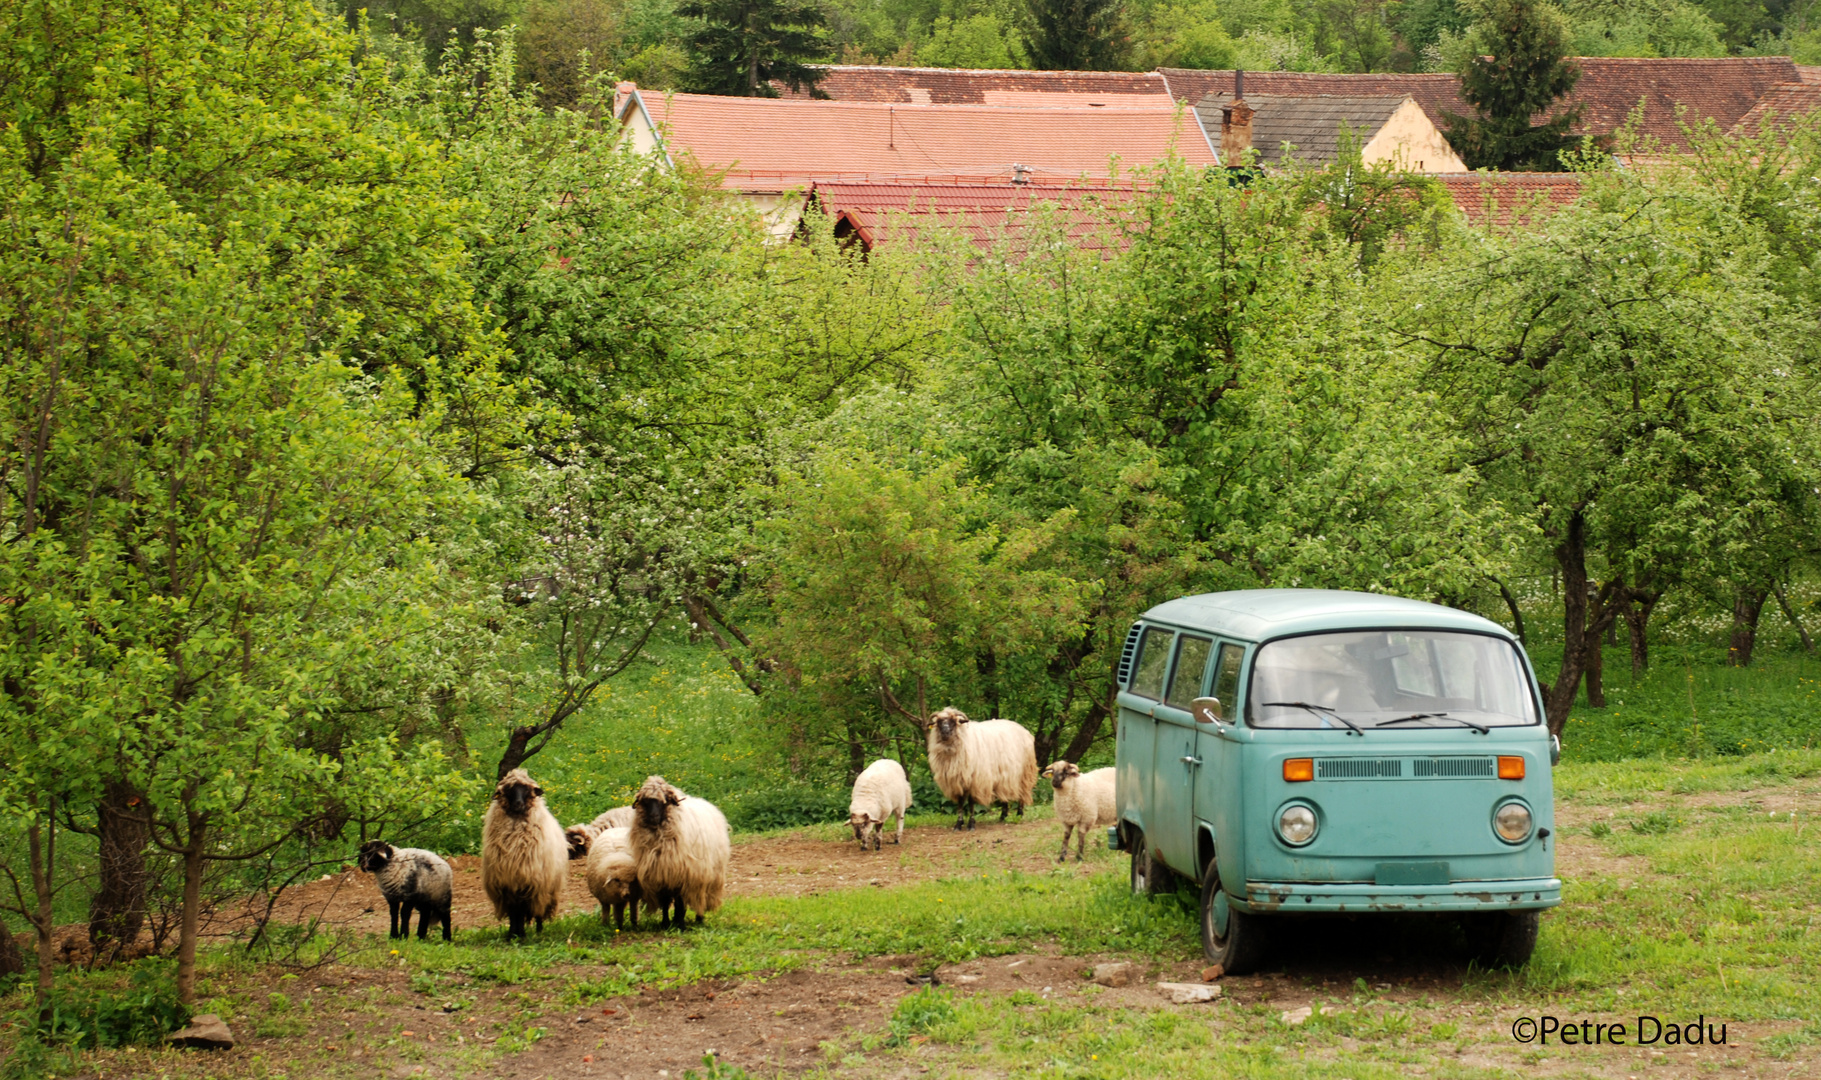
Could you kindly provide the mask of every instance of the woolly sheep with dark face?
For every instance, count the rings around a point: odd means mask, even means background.
[[[1038,773],[1032,733],[1013,721],[998,718],[976,723],[952,706],[934,713],[926,727],[928,758],[933,777],[944,796],[957,805],[956,830],[975,828],[975,803],[984,806],[1000,805],[1002,824],[1015,804],[1021,820],[1025,807],[1030,806]]]
[[[509,937],[523,940],[528,920],[541,932],[544,920],[555,916],[567,876],[568,844],[562,828],[545,806],[542,790],[523,769],[514,769],[499,782],[484,818],[482,840],[482,884],[497,917],[509,919]]]
[[[574,824],[565,830],[565,836],[569,845],[569,856],[571,860],[586,858],[595,839],[606,830],[616,828],[627,828],[632,825],[635,811],[631,806],[608,809],[590,822]]]
[[[358,855],[358,864],[361,870],[372,874],[388,904],[391,924],[389,934],[391,938],[409,937],[412,911],[419,913],[419,939],[426,939],[433,918],[441,925],[443,940],[452,940],[452,897],[453,875],[450,865],[438,855],[424,849],[397,848],[382,840],[371,840],[362,845]]]
[[[721,905],[731,853],[730,833],[725,817],[711,802],[686,795],[659,776],[650,776],[633,801],[636,814],[630,837],[640,892],[646,904],[659,910],[662,928],[685,928],[685,908],[695,911],[697,923]]]

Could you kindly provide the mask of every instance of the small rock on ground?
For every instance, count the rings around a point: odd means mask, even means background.
[[[1099,985],[1115,988],[1124,987],[1130,984],[1134,965],[1126,962],[1111,962],[1096,965],[1093,971],[1092,981]]]
[[[228,1026],[216,1014],[201,1014],[192,1017],[191,1025],[165,1037],[172,1046],[203,1049],[231,1049],[234,1045],[234,1039]]]
[[[1316,1010],[1309,1006],[1305,1006],[1283,1012],[1279,1018],[1282,1023],[1291,1026],[1299,1026],[1315,1015]],[[1324,1007],[1320,1011],[1323,1016],[1332,1011]]]
[[[1221,978],[1225,972],[1224,966],[1220,964],[1214,964],[1203,969],[1201,973],[1202,980],[1205,982],[1214,982]]]
[[[1157,986],[1159,991],[1167,995],[1173,1003],[1184,1004],[1213,1001],[1221,995],[1223,987],[1201,983],[1187,983],[1159,982]]]

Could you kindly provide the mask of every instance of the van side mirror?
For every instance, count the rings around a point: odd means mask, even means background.
[[[1550,762],[1552,766],[1559,765],[1561,756],[1561,746],[1559,736],[1551,734]]]
[[[1196,722],[1206,724],[1223,723],[1225,720],[1223,707],[1219,699],[1214,697],[1197,697],[1191,703],[1190,711]]]

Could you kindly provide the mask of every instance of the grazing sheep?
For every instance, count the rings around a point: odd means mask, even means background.
[[[1030,802],[1038,773],[1032,733],[1013,721],[1001,719],[973,722],[959,710],[951,707],[935,713],[926,729],[929,762],[935,781],[946,798],[958,804],[956,830],[975,828],[975,802],[982,806],[1001,805],[1001,823],[1005,822],[1013,804],[1017,805],[1020,818]]]
[[[624,929],[628,907],[631,915],[631,928],[638,931],[638,906],[640,895],[636,863],[632,853],[629,827],[605,829],[595,836],[588,852],[585,877],[590,893],[601,903],[601,919],[603,926],[608,924],[610,908],[616,929]]]
[[[1045,768],[1043,775],[1049,778],[1054,790],[1054,804],[1057,817],[1065,826],[1059,862],[1065,862],[1071,832],[1076,832],[1078,861],[1083,861],[1086,836],[1091,829],[1113,825],[1117,819],[1115,789],[1115,768],[1106,767],[1083,774],[1077,765],[1063,760]]]
[[[571,861],[583,858],[589,853],[591,843],[600,832],[613,828],[627,828],[632,824],[635,811],[631,806],[612,808],[602,813],[590,822],[573,825],[564,830]]]
[[[509,937],[524,939],[527,919],[534,920],[540,933],[545,919],[555,916],[567,875],[568,846],[561,826],[545,807],[541,790],[523,769],[514,769],[498,784],[484,818],[482,840],[482,884],[497,917],[510,919]]]
[[[419,914],[418,938],[426,939],[433,917],[441,924],[443,940],[452,941],[452,897],[453,875],[449,863],[431,851],[412,848],[397,848],[381,840],[372,840],[363,844],[358,853],[358,865],[362,871],[372,873],[388,904],[391,923],[389,938],[409,937],[411,916],[414,910]]]
[[[720,907],[731,853],[729,830],[725,817],[711,802],[685,795],[658,776],[649,777],[633,801],[638,815],[630,834],[642,899],[661,913],[661,927],[685,929],[685,907],[696,912],[696,922]]]
[[[904,769],[896,760],[880,759],[866,768],[855,781],[850,802],[850,825],[865,852],[870,839],[873,850],[880,849],[882,827],[886,819],[896,815],[896,835],[893,843],[902,844],[905,814],[912,801],[911,788]]]

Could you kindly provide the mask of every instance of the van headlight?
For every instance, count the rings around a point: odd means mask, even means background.
[[[1317,817],[1310,807],[1298,804],[1293,804],[1283,808],[1279,815],[1278,828],[1280,835],[1285,842],[1293,846],[1301,846],[1310,842],[1317,832]]]
[[[1495,830],[1503,841],[1514,844],[1522,843],[1530,837],[1533,827],[1533,819],[1530,809],[1521,802],[1511,801],[1498,806],[1494,814],[1494,822]]]

